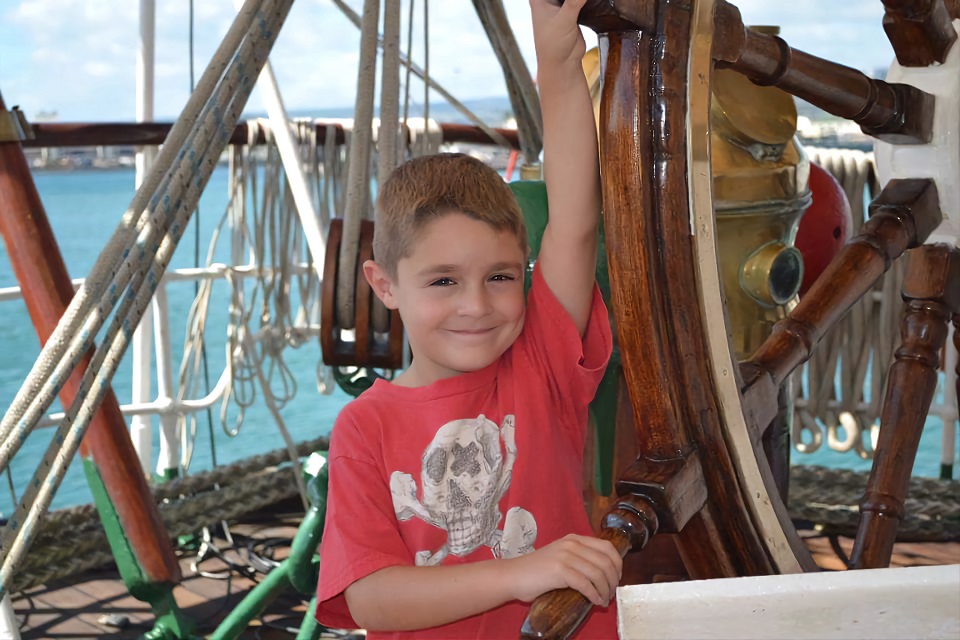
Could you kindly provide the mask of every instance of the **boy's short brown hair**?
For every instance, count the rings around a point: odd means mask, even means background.
[[[398,262],[401,258],[409,256],[418,232],[431,221],[448,214],[458,212],[487,223],[497,230],[510,231],[515,235],[524,253],[528,253],[526,230],[520,208],[510,188],[496,171],[473,157],[463,154],[440,154],[415,158],[398,167],[380,189],[377,202],[377,216],[373,246],[375,259],[391,276],[395,276]]]

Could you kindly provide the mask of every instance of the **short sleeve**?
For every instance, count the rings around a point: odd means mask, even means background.
[[[348,406],[337,420],[332,433],[329,460],[329,478],[326,519],[320,547],[320,573],[317,597],[317,619],[326,626],[349,629],[358,628],[348,609],[344,592],[352,583],[386,567],[413,564],[412,559],[400,536],[389,489],[368,443],[364,441],[356,426],[356,416],[352,415]]]
[[[588,323],[582,338],[573,320],[547,285],[539,268],[535,267],[527,305],[527,315],[524,328],[524,342],[532,357],[546,368],[557,386],[559,392],[576,396],[577,404],[586,405],[592,400],[608,363],[612,350],[612,334],[609,318],[599,288],[595,282]]]

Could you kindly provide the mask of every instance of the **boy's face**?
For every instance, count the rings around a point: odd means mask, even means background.
[[[464,372],[479,370],[492,363],[511,345],[521,332],[525,314],[523,283],[525,256],[513,232],[495,230],[492,226],[459,213],[451,213],[431,222],[418,233],[411,255],[398,261],[396,278],[389,278],[375,263],[366,263],[365,270],[373,288],[388,307],[399,309],[414,357],[408,375],[420,386]]]

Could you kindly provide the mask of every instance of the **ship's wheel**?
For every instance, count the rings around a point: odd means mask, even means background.
[[[778,409],[778,389],[788,375],[808,359],[821,338],[902,253],[909,252],[903,295],[902,345],[891,368],[874,463],[861,503],[860,524],[850,564],[854,569],[888,566],[923,423],[934,392],[939,358],[951,323],[960,324],[960,96],[959,2],[955,0],[885,0],[884,28],[898,57],[888,83],[790,48],[782,39],[745,28],[736,7],[723,0],[588,0],[580,22],[600,33],[603,76],[600,127],[605,227],[614,312],[640,457],[618,478],[618,499],[604,518],[602,534],[623,553],[640,548],[657,532],[674,533],[687,571],[694,578],[734,577],[817,570],[788,516],[764,453],[763,438]],[[757,84],[773,85],[858,124],[882,143],[877,154],[884,189],[871,205],[871,219],[841,251],[814,286],[748,362],[738,363],[731,348],[717,256],[710,155],[710,79],[715,68],[733,68]],[[563,637],[572,632],[590,606],[576,591],[562,590],[540,597],[524,626],[523,637]]]

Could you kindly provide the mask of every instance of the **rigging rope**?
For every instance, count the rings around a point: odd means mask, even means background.
[[[165,179],[238,47],[266,0],[247,0],[201,78],[197,89],[190,97],[180,117],[174,125],[146,177],[84,282],[71,301],[0,424],[0,468],[4,468],[13,454],[8,449],[15,446],[11,441],[23,441],[35,419],[19,423],[33,402],[44,403],[44,411],[53,401],[53,396],[65,378],[54,377],[55,367],[66,358],[73,369],[86,351],[131,277],[129,262],[125,262],[127,249],[149,221],[148,203]],[[79,344],[71,342],[78,333],[85,338]]]
[[[116,369],[142,313],[150,302],[201,192],[226,144],[291,4],[290,0],[267,0],[234,54],[225,72],[179,153],[179,163],[168,172],[161,184],[161,191],[153,198],[148,222],[127,255],[124,265],[135,270],[111,326],[83,376],[78,394],[60,425],[27,490],[5,530],[2,544],[4,556],[0,572],[0,584],[5,588],[15,573],[36,533],[36,526],[49,504]],[[33,427],[47,407],[34,402],[17,425],[26,431]],[[54,375],[66,376],[69,372],[62,360],[56,364]],[[61,378],[56,378],[44,388],[54,394],[59,388]],[[3,452],[11,455],[11,441],[4,441]],[[115,299],[121,292],[112,289],[106,297]],[[77,343],[93,336],[83,335]]]
[[[430,61],[429,40],[430,27],[429,18],[429,0],[423,0],[423,26],[424,48],[424,62],[423,73],[424,85],[423,118],[425,123],[430,122],[430,77],[429,65]],[[424,147],[419,149],[419,153],[426,156],[429,152],[426,146],[426,139],[424,139]]]
[[[365,0],[361,28],[361,37],[354,122],[351,143],[349,149],[349,167],[347,177],[347,188],[341,248],[338,258],[338,281],[336,285],[336,310],[337,326],[351,330],[355,325],[356,262],[358,258],[361,220],[367,215],[369,192],[369,173],[374,97],[376,77],[379,13],[380,0]]]
[[[400,46],[401,0],[384,0],[383,50],[380,113],[380,120],[377,138],[378,161],[377,186],[384,184],[401,161],[399,140]],[[374,296],[371,313],[374,331],[383,334],[389,331],[389,312],[379,299]]]
[[[473,0],[474,7],[502,69],[512,108],[516,118],[518,135],[526,164],[531,165],[539,164],[539,158],[543,145],[543,126],[538,93],[532,77],[527,67],[508,20],[501,0]]]
[[[432,90],[437,92],[448,104],[459,112],[469,121],[480,128],[498,145],[504,148],[512,148],[511,143],[502,135],[486,123],[425,72],[425,70],[411,61],[409,53],[400,55],[401,62],[410,71],[425,82]],[[342,0],[331,0],[341,11],[357,28],[361,28],[361,17]]]

